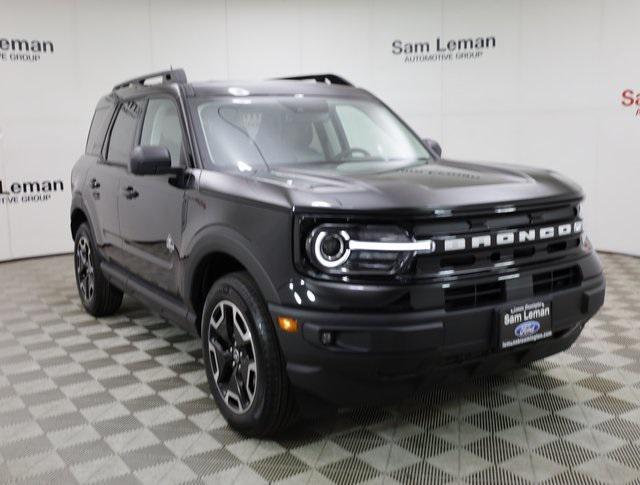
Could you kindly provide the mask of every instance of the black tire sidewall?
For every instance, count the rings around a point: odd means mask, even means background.
[[[274,387],[283,385],[278,378],[278,370],[274,365],[281,365],[278,359],[273,359],[273,353],[279,351],[270,319],[263,302],[259,300],[260,296],[248,283],[247,276],[240,274],[232,274],[221,279],[212,287],[206,299],[202,314],[201,329],[204,362],[209,385],[215,401],[220,411],[228,422],[235,428],[241,431],[252,434],[265,427],[269,418],[271,401],[269,394],[275,391]],[[237,306],[244,316],[253,338],[258,378],[254,399],[248,410],[241,414],[236,413],[229,409],[219,392],[213,376],[210,353],[208,347],[208,328],[211,315],[217,303],[225,299],[231,301]],[[271,390],[268,394],[267,389]]]
[[[74,241],[74,268],[76,285],[80,299],[83,305],[91,314],[95,313],[97,306],[99,277],[98,272],[99,268],[98,267],[99,262],[97,258],[97,254],[95,249],[95,245],[90,228],[86,223],[82,223],[78,229]],[[82,296],[78,278],[77,261],[77,257],[76,253],[78,248],[79,241],[81,237],[85,237],[87,239],[90,246],[92,264],[94,269],[94,293],[90,301],[86,301]]]

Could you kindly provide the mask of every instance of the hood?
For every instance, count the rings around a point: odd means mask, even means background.
[[[340,164],[308,164],[275,168],[259,177],[261,182],[280,186],[288,190],[291,204],[297,208],[331,208],[356,211],[367,210],[417,210],[454,209],[475,206],[490,206],[519,205],[525,203],[574,199],[583,197],[580,187],[554,172],[528,167],[494,164],[480,164],[441,160],[425,163],[394,162],[390,163],[368,162],[355,162]]]

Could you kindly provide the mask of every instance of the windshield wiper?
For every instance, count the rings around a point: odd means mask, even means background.
[[[390,158],[385,160],[388,161],[392,162],[399,161],[415,162],[422,161],[427,162],[432,160],[431,158],[427,157],[419,157],[417,158]]]

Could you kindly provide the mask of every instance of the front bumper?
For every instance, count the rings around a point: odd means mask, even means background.
[[[544,298],[552,304],[552,337],[504,351],[498,351],[497,308],[537,299],[531,292],[531,278],[524,272],[518,280],[510,281],[507,301],[498,305],[488,305],[452,311],[442,308],[404,312],[369,312],[327,311],[297,307],[268,305],[275,322],[280,315],[298,319],[300,329],[294,334],[278,330],[279,341],[287,364],[287,370],[291,383],[300,390],[335,405],[356,405],[364,403],[394,401],[445,378],[449,381],[454,375],[495,373],[566,350],[578,337],[585,323],[594,315],[604,302],[605,282],[597,256],[593,253],[580,263],[584,277],[579,285],[545,294]],[[330,342],[322,341],[325,333],[330,332]]]

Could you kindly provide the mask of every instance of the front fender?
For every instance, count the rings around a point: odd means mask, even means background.
[[[73,230],[72,226],[73,222],[73,216],[76,211],[81,211],[84,215],[86,219],[86,223],[88,224],[95,241],[98,246],[100,246],[102,241],[99,238],[99,236],[94,229],[92,222],[92,218],[93,214],[89,210],[89,209],[85,203],[81,193],[79,192],[74,192],[72,195],[72,199],[69,216],[70,228],[71,234],[73,239]]]
[[[221,225],[207,226],[198,232],[183,253],[186,263],[183,271],[181,288],[188,301],[192,301],[192,297],[194,290],[194,277],[196,270],[205,257],[216,252],[226,254],[234,258],[244,266],[257,284],[266,301],[272,303],[280,302],[277,290],[268,273],[256,256],[257,251],[252,242],[235,230],[227,226]]]

